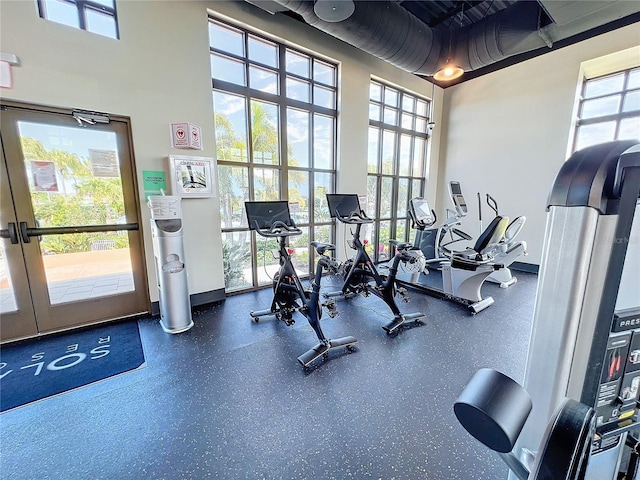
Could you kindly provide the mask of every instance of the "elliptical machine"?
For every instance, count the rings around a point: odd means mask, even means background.
[[[328,358],[329,350],[345,346],[348,351],[354,351],[352,345],[358,341],[352,335],[334,339],[326,339],[320,324],[323,307],[327,309],[329,316],[333,318],[338,314],[335,303],[332,299],[321,304],[319,299],[321,280],[324,270],[333,270],[336,262],[324,253],[335,249],[334,245],[315,242],[310,242],[319,255],[314,279],[311,283],[311,290],[305,290],[296,272],[286,245],[287,237],[303,233],[291,218],[287,201],[270,201],[266,202],[244,202],[250,229],[267,238],[278,238],[279,246],[279,271],[274,275],[273,284],[274,297],[270,308],[266,310],[250,311],[250,315],[256,323],[263,316],[274,316],[289,326],[294,325],[293,313],[297,311],[305,316],[320,342],[297,359],[306,368],[319,357]]]
[[[438,228],[432,228],[437,222],[437,216],[435,211],[430,209],[426,199],[418,197],[411,200],[409,211],[413,226],[416,231],[416,238],[413,246],[422,250],[427,268],[439,268],[442,261],[449,261],[453,252],[451,245],[462,240],[471,241],[472,237],[465,232],[457,228],[461,223],[461,219],[467,215],[468,211],[467,205],[458,182],[450,181],[449,186],[450,196],[454,205],[454,210],[447,209],[447,218]]]
[[[361,225],[373,223],[373,219],[369,218],[361,208],[356,194],[326,194],[328,204],[331,217],[336,219],[348,225],[355,225],[351,247],[356,250],[354,257],[345,261],[341,266],[344,278],[344,282],[341,290],[324,294],[329,298],[341,296],[347,298],[357,294],[361,294],[366,297],[373,294],[381,299],[387,304],[394,314],[392,321],[382,327],[389,335],[397,332],[400,327],[408,323],[422,324],[421,318],[425,315],[419,312],[405,314],[401,313],[395,301],[395,293],[399,294],[404,302],[409,301],[406,289],[396,287],[396,276],[400,262],[414,262],[416,258],[408,253],[412,243],[390,240],[397,250],[390,267],[389,273],[384,280],[377,270],[360,239]]]

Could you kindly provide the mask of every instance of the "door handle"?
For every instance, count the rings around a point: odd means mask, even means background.
[[[20,222],[20,231],[22,239],[24,243],[30,243],[30,234],[27,227],[27,222]]]
[[[18,244],[19,242],[16,225],[14,222],[9,222],[6,229],[0,229],[0,237],[5,238],[9,238],[12,244]]]

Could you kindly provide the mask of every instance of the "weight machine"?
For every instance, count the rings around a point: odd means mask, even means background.
[[[638,415],[640,404],[640,237],[640,145],[635,141],[614,141],[586,148],[575,153],[562,165],[549,196],[544,251],[540,269],[524,385],[531,398],[532,407],[529,419],[512,443],[514,454],[509,457],[514,466],[511,476],[520,479],[637,480],[640,449]],[[586,451],[573,460],[584,465],[573,477],[538,476],[533,469],[546,450],[538,442],[546,437],[543,427],[567,398],[594,410],[595,431],[589,434]],[[518,403],[495,394],[491,400],[495,416],[507,415]],[[463,403],[483,405],[482,396],[472,395]],[[551,453],[557,456],[569,446],[569,442],[557,445]],[[478,391],[497,392],[486,380]]]

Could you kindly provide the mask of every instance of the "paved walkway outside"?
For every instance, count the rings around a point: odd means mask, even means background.
[[[115,249],[111,250],[48,255],[43,256],[51,303],[56,304],[131,291],[134,289],[129,249]],[[4,279],[0,285],[0,312],[7,312],[16,310],[15,300],[8,279]]]

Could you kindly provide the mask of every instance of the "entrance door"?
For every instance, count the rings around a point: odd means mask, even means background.
[[[38,108],[2,103],[0,139],[2,148],[0,223],[0,342],[8,341],[147,312],[149,308],[148,289],[130,139],[128,119],[95,114]]]

